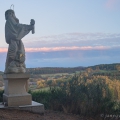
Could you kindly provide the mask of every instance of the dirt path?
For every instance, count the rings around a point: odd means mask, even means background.
[[[66,114],[61,112],[47,111],[49,110],[45,111],[45,114],[43,115],[36,114],[24,111],[16,110],[10,110],[4,109],[0,109],[0,120],[93,120],[89,118],[90,119],[86,119],[79,116],[70,114]]]

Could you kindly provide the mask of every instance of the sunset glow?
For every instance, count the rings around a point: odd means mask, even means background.
[[[36,48],[25,48],[25,51],[28,52],[46,52],[59,51],[73,50],[105,50],[111,48],[107,46],[94,46],[96,47],[90,46],[84,46],[80,47],[74,46],[70,46],[72,47],[50,47]],[[3,52],[7,52],[8,49],[6,48],[0,48],[0,52],[2,53]]]

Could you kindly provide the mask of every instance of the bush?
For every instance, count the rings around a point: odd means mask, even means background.
[[[50,109],[54,110],[61,111],[61,110],[67,113],[71,113],[85,115],[91,116],[96,115],[103,113],[114,113],[119,112],[120,107],[120,103],[116,101],[120,100],[119,99],[119,91],[116,90],[117,87],[120,86],[119,81],[117,81],[111,80],[106,77],[100,76],[91,76],[91,77],[84,73],[79,76],[77,76],[75,75],[72,79],[67,82],[65,82],[62,86],[58,87],[54,87],[49,90],[51,91],[45,91],[33,92],[31,93],[34,101],[40,102],[44,104],[46,109]]]
[[[4,91],[2,90],[0,90],[0,102],[3,102],[3,95]]]

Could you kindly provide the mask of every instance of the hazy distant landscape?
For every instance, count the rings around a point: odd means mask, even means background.
[[[29,90],[43,90],[43,88],[47,88],[51,86],[61,86],[59,85],[65,82],[65,81],[70,79],[75,75],[80,75],[82,73],[87,72],[85,71],[90,70],[90,71],[89,75],[90,73],[93,77],[93,75],[110,76],[113,77],[117,76],[117,78],[120,74],[118,70],[120,65],[119,63],[115,63],[117,64],[102,64],[93,66],[85,67],[45,67],[31,68],[27,68],[27,73],[31,74],[30,75],[29,82]],[[4,84],[3,81],[2,75],[4,74],[1,70],[0,72],[0,89],[3,89]]]

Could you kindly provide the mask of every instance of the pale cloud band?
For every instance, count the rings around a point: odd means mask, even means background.
[[[75,46],[71,46],[73,47],[51,47],[47,48],[49,47],[37,48],[26,48],[26,52],[46,52],[59,51],[73,50],[98,50],[109,49],[109,47],[105,46],[94,46],[96,47],[88,46],[79,47]]]
[[[120,40],[120,33],[65,33],[67,34],[55,35],[51,36],[47,36],[35,38],[27,39],[23,39],[23,44],[24,42],[26,52],[44,52],[61,51],[65,51],[72,50],[70,51],[79,50],[105,50],[120,47],[119,44],[120,46],[119,38]],[[5,45],[4,47],[0,47],[0,52],[7,52],[7,48],[8,49]]]
[[[80,47],[89,46],[93,47],[96,46],[108,46],[113,47],[111,46],[119,45],[120,43],[119,41],[120,37],[120,33],[112,33],[114,34],[106,33],[67,33],[65,34],[49,36],[40,37],[36,38],[24,39],[23,42],[25,46],[25,48],[41,48],[43,49],[44,47],[51,48],[59,47],[60,49],[64,47],[63,46],[67,47],[68,49],[72,47],[72,46],[76,46],[82,48]]]
[[[49,47],[35,48],[25,48],[25,51],[28,52],[46,52],[59,51],[73,50],[105,50],[111,48],[108,46],[84,46],[80,47],[76,46],[71,46],[73,47]],[[0,48],[0,52],[7,52],[8,49],[6,48]]]

